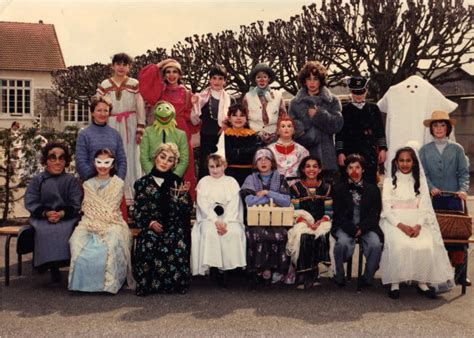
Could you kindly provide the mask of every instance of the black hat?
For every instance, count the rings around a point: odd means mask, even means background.
[[[255,84],[255,78],[258,72],[265,72],[269,77],[269,84],[275,81],[276,76],[275,73],[268,65],[263,63],[259,63],[252,69],[249,76],[252,83]]]
[[[369,79],[359,76],[352,76],[346,80],[346,83],[351,92],[357,95],[359,95],[363,94],[367,91],[367,87],[369,80]]]

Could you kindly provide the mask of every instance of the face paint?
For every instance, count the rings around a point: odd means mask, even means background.
[[[113,158],[102,159],[96,158],[95,159],[95,166],[99,168],[108,168],[112,167],[114,160]]]
[[[360,179],[361,175],[361,173],[359,172],[351,172],[350,175],[351,179],[355,181],[358,181]]]

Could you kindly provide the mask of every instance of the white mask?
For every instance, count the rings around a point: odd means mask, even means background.
[[[95,166],[99,168],[108,168],[112,167],[114,160],[113,158],[103,159],[95,158]]]

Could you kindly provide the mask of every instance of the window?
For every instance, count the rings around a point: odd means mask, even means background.
[[[89,109],[89,105],[87,100],[81,101],[83,100],[75,100],[71,102],[66,102],[63,107],[63,121],[71,123],[88,123],[90,120]]]
[[[0,114],[8,114],[12,116],[21,116],[27,114],[31,114],[31,80],[26,80],[0,79],[0,89],[1,93],[0,106]]]

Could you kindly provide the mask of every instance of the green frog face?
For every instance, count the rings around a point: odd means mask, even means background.
[[[154,109],[155,123],[158,123],[164,126],[168,126],[171,122],[175,120],[176,113],[173,105],[165,101],[159,101],[155,107]]]

